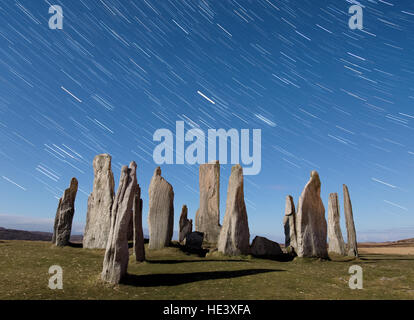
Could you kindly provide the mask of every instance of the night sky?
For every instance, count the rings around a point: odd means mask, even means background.
[[[157,142],[152,141],[156,129],[165,128],[175,132],[176,121],[185,121],[185,129],[262,129],[262,169],[259,175],[245,177],[245,195],[251,235],[264,235],[277,240],[283,239],[283,214],[286,195],[293,195],[296,204],[312,170],[317,170],[321,176],[323,201],[327,210],[329,192],[339,192],[343,222],[342,183],[349,186],[359,240],[386,240],[414,237],[414,2],[410,0],[361,1],[364,11],[364,30],[350,30],[348,8],[357,1],[323,0],[169,0],[0,0],[0,172],[0,226],[10,227],[25,223],[26,229],[52,229],[58,200],[74,176],[79,180],[74,232],[82,232],[86,216],[87,197],[92,190],[93,175],[92,160],[97,153],[112,154],[116,186],[119,179],[121,166],[135,160],[138,165],[138,181],[142,189],[144,204],[144,228],[147,228],[148,188],[155,167],[152,154]],[[198,207],[198,165],[162,165],[163,176],[173,185],[175,193],[175,230],[182,205],[187,203],[192,220]],[[49,5],[61,5],[64,17],[62,30],[49,29]],[[227,186],[231,164],[221,166],[221,220],[224,215]]]

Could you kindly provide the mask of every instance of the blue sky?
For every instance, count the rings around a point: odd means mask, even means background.
[[[262,129],[262,169],[260,175],[245,177],[245,195],[251,233],[265,235],[279,240],[283,239],[282,222],[286,195],[291,194],[296,202],[313,169],[319,171],[322,183],[322,196],[326,209],[329,192],[338,192],[342,203],[342,183],[349,185],[357,230],[361,241],[414,237],[414,132],[414,4],[410,1],[361,1],[364,11],[364,30],[350,30],[348,26],[350,1],[278,1],[272,0],[236,1],[72,0],[68,1],[12,0],[0,2],[0,111],[0,226],[23,226],[51,230],[58,200],[74,175],[79,181],[74,231],[81,231],[86,217],[87,196],[91,192],[93,179],[92,160],[97,153],[110,153],[113,158],[113,170],[117,184],[121,166],[135,160],[138,165],[138,180],[143,190],[145,228],[148,208],[148,186],[155,167],[152,154],[157,143],[152,140],[153,133],[162,127],[174,131],[176,121],[184,120],[187,131],[195,125],[206,132],[208,128]],[[175,226],[177,230],[181,205],[188,204],[190,217],[194,218],[198,205],[198,166],[182,165],[162,165],[163,176],[173,185],[175,193]],[[62,5],[64,17],[63,30],[49,30],[48,25],[50,4]],[[227,184],[231,165],[223,165],[221,172],[221,219],[224,215]]]

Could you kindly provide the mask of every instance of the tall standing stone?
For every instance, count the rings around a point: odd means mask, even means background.
[[[182,208],[182,211],[180,216],[179,225],[179,242],[183,242],[187,235],[191,233],[192,233],[192,222],[191,218],[189,221],[188,216],[188,209],[186,205],[185,204]]]
[[[159,166],[155,171],[150,184],[149,191],[149,206],[148,223],[150,236],[149,245],[149,249],[160,249],[169,245],[173,235],[174,213],[174,208],[173,204],[174,200],[174,193],[173,188],[165,179],[161,177],[161,170]]]
[[[348,254],[349,256],[358,257],[358,253],[356,233],[354,221],[353,216],[352,204],[350,199],[348,187],[344,184],[343,186],[344,204],[344,209],[347,229],[348,249]]]
[[[123,166],[121,170],[121,175],[119,185],[112,209],[110,230],[103,264],[103,270],[101,276],[102,280],[114,284],[119,284],[127,271],[129,258],[128,239],[127,233],[133,214],[133,208],[137,190],[136,163],[132,162],[129,167]]]
[[[219,236],[218,245],[218,251],[226,255],[244,255],[249,254],[250,244],[249,246],[250,237],[247,214],[244,197],[243,168],[239,165],[232,166],[229,182],[227,194],[226,209],[222,228]]]
[[[311,178],[305,187],[300,197],[297,211],[296,220],[297,244],[297,248],[296,252],[299,257],[309,257],[326,258],[328,257],[327,248],[327,225],[325,217],[325,209],[320,195],[321,189],[321,183],[317,172],[313,171],[311,174]]]
[[[62,198],[60,198],[55,218],[54,231],[52,238],[52,242],[57,246],[66,246],[69,244],[71,233],[73,217],[75,212],[75,203],[78,187],[78,182],[76,178],[72,178],[69,188],[64,191]]]
[[[288,252],[294,252],[294,251],[297,246],[296,225],[295,227],[296,215],[295,206],[294,204],[293,197],[289,195],[289,196],[286,197],[285,212],[284,220],[283,220],[285,235],[285,247]]]
[[[93,249],[97,248],[102,249],[106,248],[111,222],[111,214],[114,198],[114,189],[115,185],[113,173],[111,169],[111,156],[107,154],[96,155],[93,162],[94,176],[93,190],[88,199],[88,205],[86,225],[83,240],[83,247]]]
[[[199,172],[200,205],[196,213],[195,226],[196,231],[204,233],[204,240],[208,243],[213,244],[217,244],[217,243],[221,228],[220,223],[220,167],[219,160],[211,163],[200,165]]]
[[[332,193],[329,195],[328,210],[328,231],[329,247],[328,252],[335,253],[341,255],[346,255],[345,245],[342,234],[340,224],[340,213],[338,197],[338,193]]]
[[[144,237],[143,233],[142,220],[142,214],[143,202],[141,198],[141,190],[138,184],[134,197],[133,210],[133,230],[134,238],[133,236],[134,242],[134,254],[137,261],[141,262],[145,260]]]

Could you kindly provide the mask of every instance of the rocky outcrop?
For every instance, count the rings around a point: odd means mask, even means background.
[[[52,242],[57,246],[68,246],[71,234],[73,217],[75,212],[75,203],[78,187],[78,182],[76,178],[72,178],[69,188],[64,191],[62,198],[60,198],[55,218],[54,228],[54,232],[52,238]]]
[[[290,195],[286,197],[285,212],[284,220],[283,220],[285,236],[285,246],[286,250],[290,253],[294,253],[297,246],[296,233],[296,229],[295,225],[296,217],[295,207],[293,199],[294,198]]]
[[[332,193],[329,195],[328,210],[328,240],[329,244],[328,251],[330,253],[335,253],[341,255],[346,255],[345,245],[342,234],[340,224],[340,213],[338,197],[338,193]]]
[[[149,243],[149,249],[160,249],[169,245],[171,241],[173,233],[174,215],[174,205],[173,207],[174,195],[173,188],[165,179],[161,177],[161,169],[158,167],[155,171],[150,184],[149,191],[149,208],[148,223],[150,236]]]
[[[191,218],[190,221],[187,216],[188,214],[188,209],[186,205],[185,204],[182,208],[182,211],[180,216],[179,225],[179,242],[183,242],[187,235],[188,234],[192,232],[192,222]]]
[[[88,199],[88,204],[86,225],[84,233],[83,243],[83,247],[93,249],[97,248],[102,249],[106,248],[111,222],[111,214],[114,198],[114,188],[115,186],[113,173],[111,169],[111,156],[107,154],[96,155],[93,162],[94,176],[93,190]]]
[[[143,202],[141,198],[141,190],[138,184],[134,197],[133,208],[133,233],[134,253],[136,261],[141,262],[145,260],[144,237],[143,233],[142,220],[142,214]]]
[[[184,244],[186,249],[195,250],[201,250],[202,248],[203,241],[204,237],[203,233],[199,232],[192,232],[188,234],[187,234],[184,240]]]
[[[266,238],[262,237],[256,236],[252,243],[251,247],[251,251],[250,251],[252,255],[260,257],[275,257],[283,255],[283,252],[279,244]]]
[[[311,178],[305,187],[300,197],[297,210],[296,221],[297,245],[296,252],[299,257],[309,257],[326,258],[328,257],[327,248],[327,225],[325,217],[325,209],[320,195],[321,189],[321,183],[317,172],[313,171],[311,174]]]
[[[239,165],[232,166],[229,182],[227,194],[226,208],[225,215],[218,242],[218,251],[226,255],[245,255],[249,253],[250,246],[249,243],[250,238],[247,213],[244,198],[243,168]]]
[[[112,209],[110,230],[103,264],[103,269],[101,277],[104,281],[114,284],[118,284],[125,275],[127,271],[129,258],[128,241],[128,237],[127,232],[133,216],[134,199],[136,199],[137,187],[138,189],[136,174],[137,165],[133,161],[129,167],[122,167],[119,185]]]
[[[205,242],[212,244],[217,244],[218,239],[220,232],[220,165],[218,161],[213,162],[215,163],[211,163],[200,165],[199,170],[200,206],[196,213],[195,224],[195,230],[203,233]]]
[[[358,257],[358,253],[356,233],[354,221],[353,216],[352,204],[350,199],[348,187],[345,185],[343,185],[344,204],[344,208],[346,224],[347,230],[348,248],[348,255],[354,257]]]

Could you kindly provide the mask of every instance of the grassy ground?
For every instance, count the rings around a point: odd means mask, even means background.
[[[358,261],[347,258],[335,258],[331,261],[323,261],[300,259],[289,262],[281,262],[252,258],[237,258],[213,257],[201,258],[195,255],[188,255],[175,248],[169,248],[154,252],[147,251],[147,262],[138,264],[131,258],[128,271],[129,275],[124,284],[117,286],[104,285],[99,278],[102,268],[103,250],[89,250],[73,247],[57,248],[45,242],[0,241],[0,299],[188,299],[326,299],[414,299],[414,256],[382,255],[365,254]],[[348,285],[349,276],[348,269],[353,264],[361,265],[364,272],[364,290],[351,290]],[[63,269],[63,290],[52,290],[48,288],[49,270],[50,265],[60,265]]]

